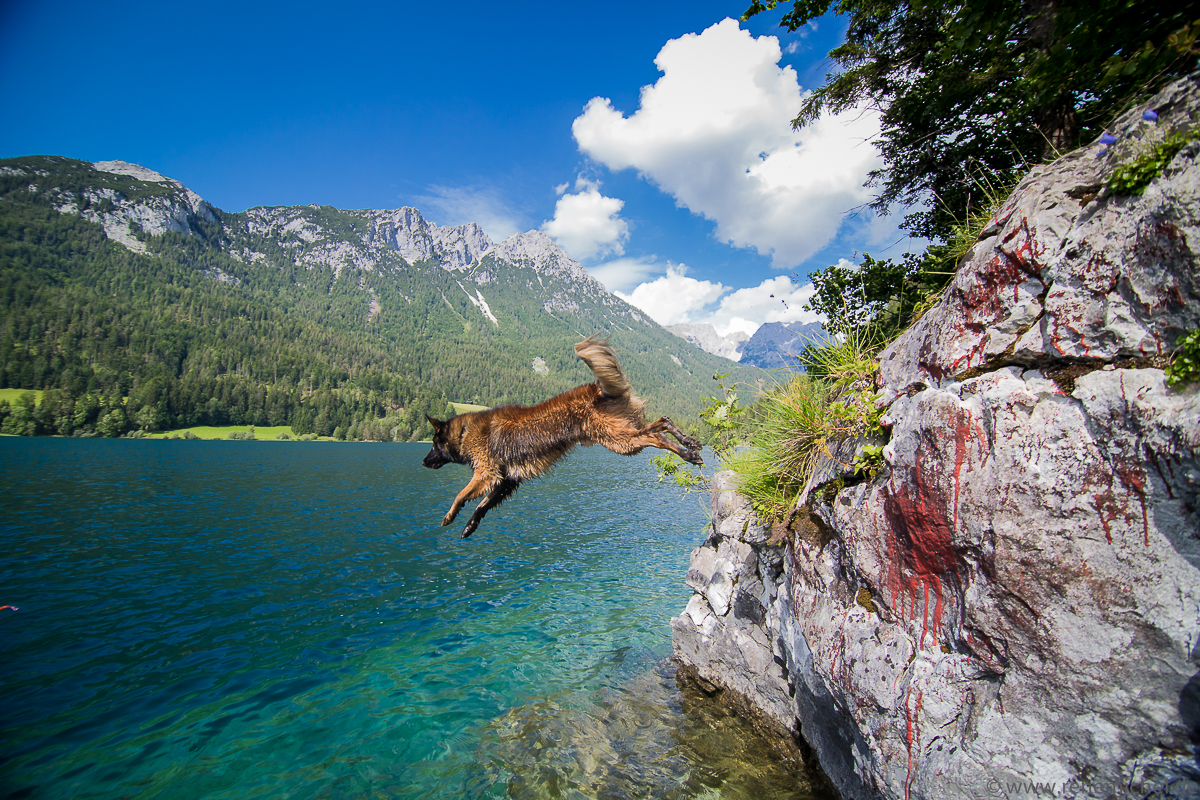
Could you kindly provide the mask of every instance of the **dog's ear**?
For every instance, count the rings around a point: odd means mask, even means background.
[[[435,430],[435,431],[440,432],[445,428],[446,422],[436,419],[428,415],[425,416],[429,422]]]

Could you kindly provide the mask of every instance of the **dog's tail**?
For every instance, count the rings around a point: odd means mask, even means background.
[[[603,394],[607,397],[614,398],[630,394],[632,387],[618,363],[614,351],[608,345],[606,340],[600,340],[597,335],[594,335],[575,345],[576,354],[584,361],[594,374]]]

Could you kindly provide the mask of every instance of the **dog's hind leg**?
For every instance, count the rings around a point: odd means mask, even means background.
[[[635,455],[647,447],[652,447],[670,451],[689,463],[700,466],[704,465],[698,449],[684,448],[674,442],[661,432],[647,432],[643,429],[624,434],[610,435],[595,438],[595,442],[620,455]]]
[[[685,434],[668,418],[664,416],[642,429],[639,433],[655,433],[664,432],[668,433],[687,448],[693,450],[700,450],[703,446],[698,440]]]
[[[487,512],[511,496],[520,485],[520,481],[510,478],[505,478],[497,485],[491,491],[475,510],[463,531],[462,538],[467,538],[474,532]]]
[[[696,442],[695,448],[685,446],[683,447],[674,443],[663,433],[652,434],[659,442],[650,444],[652,446],[671,451],[687,462],[699,466],[703,466],[704,462],[699,452],[699,442]]]

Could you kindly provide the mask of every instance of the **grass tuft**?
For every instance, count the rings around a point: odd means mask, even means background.
[[[829,455],[828,441],[880,433],[879,412],[875,407],[874,376],[878,369],[876,357],[884,343],[872,341],[861,329],[853,329],[840,340],[830,340],[823,346],[805,350],[806,373],[794,375],[789,382],[765,393],[757,402],[747,438],[750,448],[736,452],[725,464],[739,474],[738,491],[748,499],[761,517],[771,520],[786,519],[796,507],[799,496],[811,478],[822,454]]]

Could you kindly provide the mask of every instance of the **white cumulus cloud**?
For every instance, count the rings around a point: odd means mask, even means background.
[[[780,67],[781,49],[776,36],[754,37],[728,18],[698,34],[688,34],[665,44],[654,61],[664,75],[652,86],[642,87],[639,110],[626,118],[607,98],[594,97],[573,124],[573,133],[582,152],[612,170],[633,169],[674,197],[679,205],[716,222],[716,237],[737,247],[750,247],[772,258],[772,265],[783,270],[800,264],[830,242],[840,230],[845,212],[871,199],[863,185],[867,172],[882,163],[872,140],[879,132],[878,114],[864,109],[821,119],[800,131],[793,131],[789,122],[801,106],[802,92],[792,67]]]
[[[580,178],[575,182],[576,193],[565,193],[565,187],[555,187],[560,196],[556,204],[554,218],[543,223],[542,229],[576,260],[584,261],[611,254],[619,256],[624,253],[624,245],[629,235],[629,224],[618,216],[625,201],[602,195],[599,190],[599,184]]]
[[[627,291],[645,281],[646,278],[662,269],[655,256],[635,256],[615,259],[586,268],[589,273],[598,280],[611,292]]]
[[[652,281],[640,284],[630,293],[614,292],[622,299],[645,312],[660,325],[666,326],[695,321],[692,316],[715,303],[729,288],[721,284],[687,277],[687,265],[668,265],[666,274]]]
[[[667,326],[683,323],[711,323],[722,336],[739,330],[751,336],[765,322],[822,322],[821,317],[803,306],[816,293],[811,283],[796,284],[788,276],[778,276],[762,281],[759,285],[734,290],[724,284],[688,277],[686,265],[668,265],[666,274],[640,284],[627,294],[620,291],[613,292],[625,301],[644,311],[660,325]],[[843,258],[838,265],[849,267],[854,265]]]

